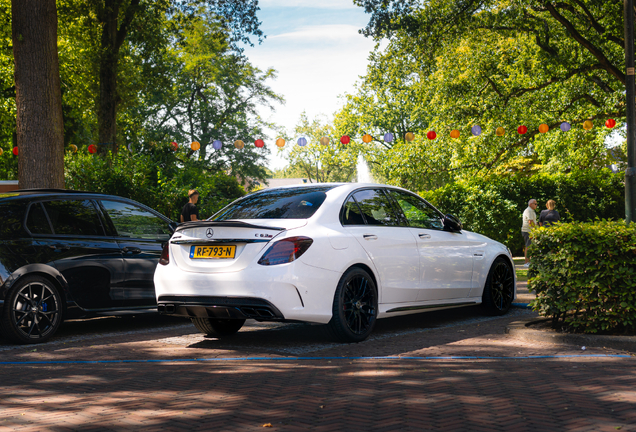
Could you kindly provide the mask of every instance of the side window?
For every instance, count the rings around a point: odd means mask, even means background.
[[[353,196],[357,202],[363,214],[368,225],[399,226],[399,223],[388,199],[381,190],[373,190],[369,189],[356,192]]]
[[[96,209],[90,200],[57,200],[43,203],[45,209],[53,228],[54,235],[104,236],[104,232]]]
[[[22,200],[5,202],[0,203],[0,240],[20,238],[21,236],[25,235],[23,223],[27,202]],[[5,196],[5,194],[0,194]]]
[[[395,190],[390,190],[389,192],[398,203],[407,219],[409,226],[413,227],[429,229],[442,230],[443,226],[440,214],[436,210],[421,199],[411,194]]]
[[[342,225],[364,225],[365,222],[359,207],[358,206],[353,197],[350,197],[345,204],[343,208],[342,221]]]
[[[52,234],[51,227],[44,211],[41,203],[36,203],[31,205],[27,219],[27,229],[33,234]]]
[[[109,216],[117,232],[119,237],[156,240],[168,240],[172,235],[167,222],[148,211],[131,203],[102,200],[101,205]]]

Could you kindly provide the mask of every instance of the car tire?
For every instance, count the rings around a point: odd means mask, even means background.
[[[215,337],[225,337],[233,335],[239,331],[245,323],[245,319],[224,319],[202,318],[191,318],[192,321],[196,328],[202,333],[208,336]]]
[[[361,268],[353,267],[345,272],[338,283],[335,294],[332,311],[332,317],[328,325],[333,337],[342,342],[360,342],[366,339],[372,332],[377,318],[378,302],[377,289],[373,280],[367,272]]]
[[[487,278],[482,297],[482,304],[487,314],[495,316],[507,313],[511,306],[514,296],[514,275],[512,267],[505,257],[498,257],[493,263],[489,272]]]
[[[20,344],[28,344],[43,343],[56,333],[63,319],[63,306],[62,299],[56,286],[49,280],[41,276],[32,275],[21,278],[11,289],[6,297],[0,320],[0,328],[4,336],[11,341]]]

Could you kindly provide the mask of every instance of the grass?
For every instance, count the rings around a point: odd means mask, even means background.
[[[517,258],[513,258],[513,259],[515,266],[515,270],[518,282],[526,282],[528,277],[528,269],[525,267],[521,267],[524,263],[524,259],[523,257],[519,257]]]

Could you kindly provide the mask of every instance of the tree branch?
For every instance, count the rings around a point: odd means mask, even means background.
[[[622,84],[625,84],[625,75],[618,68],[614,66],[601,50],[585,38],[575,29],[574,25],[558,12],[553,4],[546,2],[546,8],[554,18],[564,26],[575,40],[597,58],[599,62],[603,67],[606,70],[612,75],[616,77]]]
[[[140,0],[131,0],[130,4],[126,10],[126,12],[121,24],[117,32],[115,44],[115,49],[119,50],[125,39],[128,32],[128,28],[130,24],[139,10],[139,6]]]

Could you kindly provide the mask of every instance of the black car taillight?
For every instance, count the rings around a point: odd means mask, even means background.
[[[169,242],[167,242],[164,246],[159,260],[159,264],[164,265],[168,265],[169,263]]]
[[[311,238],[299,236],[282,239],[276,242],[270,246],[258,262],[261,265],[276,265],[291,262],[300,257],[310,246],[314,242]]]

